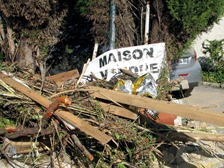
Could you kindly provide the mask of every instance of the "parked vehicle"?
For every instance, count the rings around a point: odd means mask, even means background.
[[[170,80],[174,80],[180,77],[182,77],[187,80],[189,85],[189,89],[185,90],[183,90],[185,96],[189,96],[192,90],[201,83],[202,79],[202,75],[201,68],[199,61],[198,61],[196,52],[194,49],[190,48],[191,49],[187,49],[178,60],[172,62],[172,69],[170,73]]]

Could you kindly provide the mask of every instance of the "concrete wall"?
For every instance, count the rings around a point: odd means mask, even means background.
[[[202,43],[206,40],[216,40],[214,39],[219,40],[224,39],[224,16],[219,22],[219,23],[214,25],[212,29],[206,33],[203,33],[199,36],[197,38],[194,42],[193,46],[195,49],[197,53],[198,57],[203,56],[205,55],[202,52]]]

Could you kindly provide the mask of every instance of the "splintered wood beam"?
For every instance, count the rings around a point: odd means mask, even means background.
[[[15,151],[16,149],[16,153],[19,154],[29,153],[32,152],[33,148],[36,147],[37,147],[39,152],[43,151],[44,150],[41,146],[40,148],[39,142],[32,142],[16,141],[12,141],[6,138],[4,138],[4,143],[7,149],[8,147],[8,150],[4,150],[8,152],[6,153],[9,154],[10,152],[10,148],[14,148]]]
[[[46,79],[54,82],[59,86],[65,82],[65,81],[74,79],[79,77],[79,73],[77,69],[76,69],[69,71],[60,73],[58,74],[46,77]]]
[[[88,124],[88,123],[81,119],[69,112],[60,110],[58,110],[54,112],[56,116],[61,118],[70,124],[73,125],[78,128],[82,131],[88,135],[92,136],[93,137],[99,141],[103,144],[106,144],[113,138],[100,131],[96,128]],[[75,120],[75,125],[74,123]]]
[[[205,122],[221,126],[224,126],[224,114],[216,112],[203,109],[198,109],[194,107],[181,104],[176,104],[171,102],[165,101],[155,100],[145,97],[134,95],[129,94],[122,92],[111,90],[106,89],[92,86],[88,86],[88,89],[90,93],[91,93],[93,97],[111,101],[112,100],[116,102],[128,105],[136,106],[137,107],[141,107],[153,110],[160,112],[163,112],[172,114],[186,118]]]
[[[178,131],[176,134],[176,136],[177,136],[181,135],[178,133],[184,133],[184,134],[197,140],[209,141],[220,142],[224,142],[224,135],[222,134],[215,134],[207,132],[205,133],[198,133],[182,131]]]
[[[1,72],[0,73],[0,79],[15,89],[22,93],[28,97],[32,99],[38,103],[46,108],[50,107],[49,106],[52,102],[46,98],[42,96],[38,93],[29,88],[18,82],[9,76],[6,75]]]
[[[111,140],[113,138],[100,131],[96,128],[79,118],[71,113],[64,111],[60,111],[60,110],[55,112],[55,115],[61,118],[65,121],[69,123],[73,126],[76,127],[88,135],[92,136],[94,138],[103,144],[105,144]],[[48,108],[52,102],[46,98],[42,96],[38,93],[20,83],[16,81],[10,77],[0,72],[0,79],[10,86],[24,94],[28,97],[35,101],[46,108]]]
[[[124,108],[120,107],[114,105],[101,102],[99,102],[99,104],[105,112],[108,112],[115,115],[130,119],[135,120],[138,118],[138,115],[132,112],[131,111]]]

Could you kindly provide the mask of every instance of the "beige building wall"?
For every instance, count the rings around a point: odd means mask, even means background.
[[[199,36],[197,38],[194,42],[193,46],[195,49],[197,53],[198,57],[203,56],[205,55],[202,52],[202,43],[206,40],[216,40],[214,39],[219,40],[224,39],[224,16],[219,22],[219,23],[214,25],[212,29],[206,33],[205,32],[203,33]]]

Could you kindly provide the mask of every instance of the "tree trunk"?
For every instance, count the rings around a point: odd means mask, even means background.
[[[5,46],[4,48],[5,44],[5,41],[6,37],[4,36],[6,36],[5,32],[4,25],[2,17],[0,17],[0,48],[1,46],[0,51],[1,53],[5,54]]]
[[[2,47],[5,37],[4,28],[1,17],[0,18],[0,44]]]
[[[13,31],[8,25],[7,28],[7,33],[8,47],[8,56],[11,62],[14,62],[15,60],[14,61],[15,57],[15,44],[13,38]]]
[[[19,66],[28,70],[29,72],[34,73],[35,71],[35,63],[32,52],[32,48],[28,43],[26,39],[22,39],[21,38],[20,43],[18,50],[19,50],[18,52],[18,56],[17,54],[16,60]]]
[[[153,19],[152,23],[151,36],[151,43],[156,43],[160,42],[159,35],[159,28],[160,30],[159,24],[157,19],[155,19],[157,18]]]
[[[31,46],[28,44],[26,39],[22,39],[20,40],[20,44],[18,48],[16,47],[13,35],[14,33],[11,27],[5,22],[4,23],[4,18],[0,17],[0,43],[1,51],[5,56],[5,60],[9,62],[12,62],[16,61],[20,67],[27,69],[29,72],[34,73],[35,69],[35,63],[32,52],[32,46]],[[17,51],[18,49],[18,53]]]

